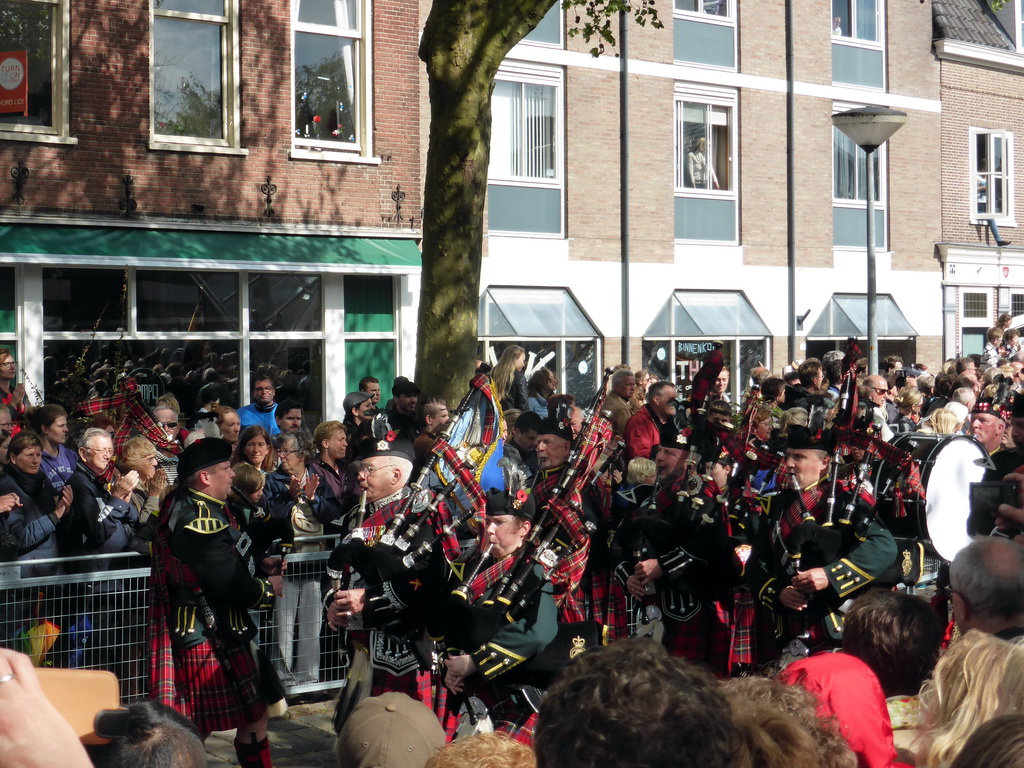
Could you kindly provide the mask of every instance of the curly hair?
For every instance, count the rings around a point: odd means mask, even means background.
[[[760,677],[740,677],[721,682],[720,688],[734,710],[748,703],[764,706],[794,718],[803,730],[811,736],[819,765],[823,768],[857,768],[857,758],[841,734],[836,717],[822,717],[817,714],[818,703],[814,695],[802,687],[787,685],[775,679]]]
[[[506,733],[482,733],[466,738],[461,738],[449,744],[429,759],[424,768],[535,768],[536,759],[532,750],[524,744],[517,742]]]
[[[736,755],[738,734],[728,705],[711,674],[679,658],[669,656],[664,648],[650,639],[620,641],[607,647],[585,653],[567,668],[542,701],[534,737],[539,768],[576,768],[645,766],[649,768],[730,768]]]

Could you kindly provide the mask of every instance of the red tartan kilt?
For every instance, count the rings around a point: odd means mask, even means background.
[[[248,645],[230,644],[225,652],[233,670],[233,676],[238,682],[232,683],[209,643],[205,641],[189,649],[173,648],[175,685],[179,698],[177,702],[165,702],[193,721],[201,733],[230,730],[259,720],[267,711],[259,688],[259,670]],[[246,693],[244,700],[239,692],[239,688]]]
[[[494,684],[470,681],[466,685],[464,696],[477,696],[487,708],[495,731],[505,733],[516,741],[532,747],[537,714],[528,708],[524,710],[515,706],[511,700],[509,691],[505,686]],[[449,742],[454,739],[459,723],[459,709],[465,697],[453,695],[449,692],[447,708],[442,719],[442,724]]]
[[[608,608],[608,602],[611,596],[609,581],[611,577],[607,568],[590,572],[587,576],[585,583],[588,589],[591,606],[591,619],[601,624],[607,624]]]
[[[385,670],[374,668],[372,672],[372,681],[371,696],[377,696],[390,692],[404,693],[414,700],[421,702],[434,711],[442,725],[445,725],[447,689],[436,681],[435,675],[430,671],[415,670],[399,676],[393,674]]]
[[[726,676],[731,638],[728,621],[723,621],[720,608],[715,603],[703,605],[699,611],[688,621],[678,621],[667,617],[664,619],[665,629],[663,644],[670,655],[680,657],[705,666],[717,676],[722,677]]]
[[[605,628],[609,642],[629,637],[628,595],[625,589],[616,577],[611,577],[607,584],[608,594],[605,606]]]

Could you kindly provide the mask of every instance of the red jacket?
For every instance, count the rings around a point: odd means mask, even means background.
[[[627,461],[637,456],[649,458],[653,447],[659,445],[660,441],[659,425],[649,406],[645,405],[642,409],[628,419],[623,434],[623,440],[626,444],[626,453]]]
[[[778,679],[786,684],[799,685],[814,695],[818,701],[818,716],[823,717],[835,716],[843,736],[857,756],[859,768],[898,768],[906,764],[897,762],[891,727],[885,698],[878,679],[868,665],[856,657],[843,653],[821,653],[793,663],[781,672]]]

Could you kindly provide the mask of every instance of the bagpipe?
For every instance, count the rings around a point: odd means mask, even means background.
[[[450,545],[458,528],[483,509],[484,495],[478,480],[479,468],[494,449],[498,436],[498,409],[488,376],[481,374],[472,379],[469,390],[452,414],[452,419],[435,441],[429,458],[414,482],[410,484],[400,507],[377,540],[366,541],[363,531],[365,496],[349,524],[349,533],[327,560],[327,573],[336,589],[352,587],[351,573],[356,572],[363,583],[381,584],[427,561],[440,547],[447,556],[454,556]],[[463,493],[469,502],[456,504],[460,511],[439,526],[441,505],[452,500],[457,492]],[[445,478],[443,487],[435,491],[428,489],[431,473]],[[383,422],[378,431],[388,426],[385,418],[378,416]]]
[[[510,621],[514,621],[529,607],[532,597],[543,585],[543,581],[555,581],[558,573],[578,565],[581,571],[586,562],[573,563],[573,556],[582,552],[584,557],[590,534],[582,521],[581,493],[601,457],[604,445],[612,438],[611,424],[601,413],[612,369],[607,369],[584,424],[571,443],[568,457],[547,502],[539,511],[516,563],[503,578],[494,599],[497,604],[505,607]],[[540,565],[543,575],[539,583],[535,577],[534,565]]]
[[[464,649],[480,647],[503,627],[529,615],[535,606],[536,597],[546,584],[557,582],[570,570],[584,567],[589,534],[582,520],[581,492],[598,466],[604,446],[612,435],[611,425],[601,413],[611,369],[605,371],[603,380],[580,431],[571,442],[568,457],[547,502],[538,510],[530,532],[519,551],[505,567],[490,591],[489,597],[480,605],[471,604],[474,583],[486,569],[492,567],[489,550],[483,553],[473,569],[452,591],[442,612],[449,626],[458,625],[458,646]],[[572,649],[597,645],[597,625],[592,622],[582,622],[593,627],[584,627],[579,623],[559,623],[559,638],[527,666],[532,672],[545,665],[544,659],[558,659],[560,665],[565,663]],[[561,653],[562,645],[570,648],[566,654]]]

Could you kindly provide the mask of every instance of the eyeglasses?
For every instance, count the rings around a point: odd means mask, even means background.
[[[86,450],[90,451],[90,452],[102,455],[113,455],[114,449],[111,447],[98,448],[86,447]]]
[[[175,421],[169,422],[157,422],[162,426],[173,428],[178,427],[179,422]]]
[[[0,363],[0,367],[16,367],[17,363],[14,361],[5,361],[7,362]]]
[[[357,476],[364,475],[368,477],[377,471],[383,469],[396,466],[393,464],[384,464],[377,466],[364,466],[360,467],[357,473]]]
[[[256,392],[274,392],[276,388],[272,387],[257,387],[253,390]]]
[[[890,390],[887,388],[880,388],[874,387],[873,390],[877,393],[883,394],[887,394]]]
[[[279,449],[277,451],[278,456],[284,456],[294,454],[298,452],[295,450]]]

